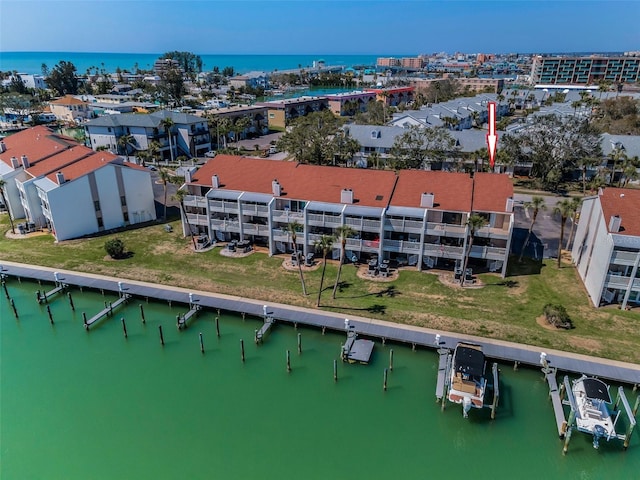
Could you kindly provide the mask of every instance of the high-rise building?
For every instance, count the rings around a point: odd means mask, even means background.
[[[533,60],[531,73],[532,83],[539,84],[593,84],[603,81],[609,81],[615,83],[634,83],[640,81],[640,58],[627,56],[608,57],[604,56],[572,57],[564,57],[558,56],[552,57],[536,56]]]

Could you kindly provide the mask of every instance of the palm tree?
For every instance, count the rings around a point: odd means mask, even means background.
[[[638,156],[623,159],[622,170],[619,187],[626,187],[630,180],[637,180],[639,176],[638,171],[638,167],[640,167],[640,161]]]
[[[347,238],[354,235],[356,232],[351,226],[347,225],[342,225],[338,227],[337,226],[336,231],[337,239],[340,240],[341,246],[341,252],[339,266],[337,275],[332,294],[332,298],[335,299],[338,286],[341,274],[341,270],[344,263],[346,247]]]
[[[189,193],[187,191],[182,189],[178,189],[173,197],[172,195],[172,200],[178,201],[180,209],[182,213],[183,218],[187,225],[192,241],[194,249],[195,250],[197,249],[194,234],[190,224],[188,220],[186,212],[184,208],[183,202],[184,198]]]
[[[476,232],[486,224],[486,219],[478,214],[473,214],[469,216],[467,222],[467,226],[469,230],[469,240],[467,250],[465,253],[463,266],[462,270],[461,281],[461,286],[464,286],[464,284],[468,262]]]
[[[163,218],[166,222],[167,216],[167,186],[171,181],[172,177],[168,169],[160,167],[158,171],[159,177],[161,182],[163,186],[164,200],[163,205],[164,203],[164,211]]]
[[[571,209],[572,213],[571,217],[572,219],[572,223],[569,238],[564,249],[569,250],[573,237],[575,226],[577,222],[577,219],[582,200],[577,197],[572,197],[571,202]]]
[[[297,243],[296,244],[297,237],[297,233],[302,230],[302,226],[299,222],[294,220],[294,221],[287,223],[287,230],[291,237],[293,250],[294,250],[294,255],[297,261],[299,271],[300,279],[302,286],[303,293],[306,297],[307,292],[303,274],[301,262],[298,254]]]
[[[544,198],[539,196],[533,196],[530,202],[525,202],[523,206],[528,209],[531,208],[533,210],[529,229],[527,235],[523,244],[519,258],[519,262],[522,262],[522,260],[525,250],[528,245],[531,234],[538,215],[541,210],[545,210],[547,209]]]
[[[322,235],[318,241],[317,239],[314,243],[316,250],[322,251],[323,261],[323,266],[319,291],[318,293],[317,304],[318,308],[320,306],[320,302],[323,289],[323,284],[326,270],[327,256],[333,245],[334,237],[329,235]]]
[[[582,106],[582,102],[577,100],[571,103],[571,107],[575,108],[574,109],[574,118],[577,114],[577,109]]]
[[[11,213],[10,208],[6,199],[5,192],[6,181],[4,179],[0,178],[0,196],[8,214],[11,227],[11,231],[14,235],[15,234],[15,230],[13,220]]]
[[[123,147],[122,148],[124,152],[124,155],[128,157],[129,153],[129,146],[133,144],[135,142],[135,138],[130,134],[125,134],[119,138],[117,142],[119,147]]]
[[[595,166],[598,162],[598,159],[591,157],[585,157],[578,160],[578,165],[582,172],[582,175],[583,195],[587,194],[586,193],[586,175],[588,168]]]
[[[168,138],[169,145],[170,151],[170,157],[172,164],[174,160],[174,154],[172,142],[172,137],[173,135],[171,130],[174,125],[174,122],[171,117],[167,117],[160,121],[160,123],[167,134]]]
[[[558,250],[558,258],[557,263],[559,269],[561,265],[561,259],[562,243],[564,235],[564,229],[566,221],[573,213],[573,208],[572,202],[568,199],[564,199],[557,203],[553,210],[554,214],[559,214],[561,218],[561,223],[560,236]]]
[[[156,141],[154,140],[149,143],[147,150],[147,152],[149,156],[153,163],[157,163],[157,157],[160,151],[160,144]]]
[[[239,142],[241,134],[248,128],[251,126],[251,121],[248,117],[244,116],[237,119],[234,124],[233,127],[237,149],[240,150],[240,146]]]

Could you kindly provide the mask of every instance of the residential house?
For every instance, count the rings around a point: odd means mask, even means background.
[[[58,120],[71,123],[82,123],[93,117],[93,112],[88,103],[75,97],[72,95],[65,95],[65,97],[49,102],[49,106],[52,114],[54,114]]]
[[[150,172],[142,167],[125,162],[119,157],[106,152],[95,152],[69,138],[52,133],[48,128],[39,126],[14,134],[0,142],[0,176],[5,182],[5,194],[10,212],[15,219],[24,218],[31,228],[48,228],[57,240],[66,240],[156,219],[154,197]]]
[[[583,200],[579,221],[571,255],[591,301],[595,307],[611,304],[618,304],[624,309],[632,305],[640,305],[640,191],[616,188],[600,189],[598,196],[588,197]]]

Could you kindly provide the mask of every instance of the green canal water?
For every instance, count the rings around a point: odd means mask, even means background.
[[[501,366],[501,403],[496,420],[489,419],[489,411],[472,411],[469,420],[452,404],[443,413],[434,398],[438,359],[435,352],[377,343],[370,366],[338,363],[338,382],[333,380],[333,360],[338,358],[344,335],[278,324],[262,346],[255,345],[252,337],[262,320],[225,314],[220,317],[220,338],[215,337],[215,313],[203,311],[188,330],[179,332],[175,326],[175,314],[187,312],[185,306],[160,302],[144,303],[146,325],[141,324],[137,298],[87,333],[83,328],[81,312],[95,313],[115,295],[103,297],[99,292],[72,290],[76,310],[73,314],[64,295],[50,301],[55,326],[50,325],[45,306],[38,305],[34,296],[39,284],[10,278],[7,286],[21,317],[16,321],[5,295],[0,291],[1,372],[0,397],[0,477],[4,479],[282,479],[287,478],[320,479],[464,478],[481,479],[640,479],[640,432],[636,432],[628,451],[623,451],[620,442],[602,442],[600,450],[593,450],[589,436],[575,433],[567,455],[563,457],[546,385],[539,371]],[[394,349],[394,368],[388,378],[388,391],[382,391],[383,369],[388,366],[390,347]],[[158,324],[163,326],[166,346],[159,345]],[[240,360],[240,338],[245,340],[246,362]],[[291,373],[286,371],[286,349],[291,351]],[[123,336],[120,317],[127,320],[128,339]],[[203,333],[206,354],[200,354],[199,332]],[[297,333],[302,333],[302,354],[297,353]]]

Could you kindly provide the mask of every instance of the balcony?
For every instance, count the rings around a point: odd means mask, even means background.
[[[249,215],[263,217],[268,217],[269,210],[267,205],[249,204],[241,204],[242,210],[242,215]]]
[[[413,241],[394,240],[388,239],[383,240],[383,249],[384,251],[404,253],[413,254],[420,254],[421,245],[419,242]]]
[[[507,249],[498,247],[482,246],[475,245],[471,247],[470,257],[476,258],[480,258],[492,260],[505,260],[506,250]]]
[[[604,288],[620,289],[625,290],[630,286],[631,277],[626,277],[621,275],[607,274]],[[634,290],[640,290],[640,278],[635,278],[631,287],[633,291]]]
[[[280,210],[272,210],[272,218],[275,222],[284,223],[289,223],[297,220],[300,224],[304,224],[304,213],[300,211]]]
[[[345,217],[345,224],[351,227],[357,231],[380,232],[380,220],[376,220],[359,217]]]
[[[620,265],[630,266],[634,266],[640,252],[618,251],[614,250],[611,257],[610,263]]]
[[[406,233],[422,233],[424,225],[422,221],[402,219],[386,219],[385,224],[385,230]]]
[[[423,253],[429,256],[445,258],[462,259],[464,254],[464,250],[463,247],[450,246],[446,245],[430,244],[425,244],[423,249]]]
[[[378,240],[366,240],[350,238],[347,238],[346,244],[346,248],[349,250],[365,252],[372,253],[376,253],[379,251],[380,241]]]
[[[272,229],[272,239],[275,241],[279,241],[289,243],[293,242],[292,241],[290,233],[285,229],[277,228]],[[298,232],[296,238],[296,244],[304,245],[304,232]]]
[[[216,230],[219,230],[223,232],[234,232],[239,233],[240,229],[239,221],[235,220],[211,219],[211,227]]]
[[[214,212],[229,213],[238,213],[239,210],[237,202],[233,201],[213,200],[209,200],[210,211]]]
[[[269,236],[270,229],[268,225],[257,224],[247,223],[243,223],[243,234],[248,235],[252,235]]]
[[[193,214],[189,214],[188,212],[187,217],[188,224],[197,225],[209,226],[208,216],[207,215]]]
[[[192,195],[186,195],[184,198],[183,203],[185,207],[193,207],[202,208],[206,209],[207,205],[207,201],[204,197]]]
[[[456,225],[443,223],[439,223],[427,222],[427,234],[431,235],[440,236],[444,236],[461,238],[465,236],[466,232],[466,226]]]
[[[318,226],[335,227],[341,224],[341,216],[337,215],[333,215],[324,213],[318,214],[308,214],[308,225]]]
[[[476,231],[476,236],[483,237],[501,239],[507,239],[509,236],[509,231],[507,227],[507,229],[501,228],[494,228],[486,226]]]

